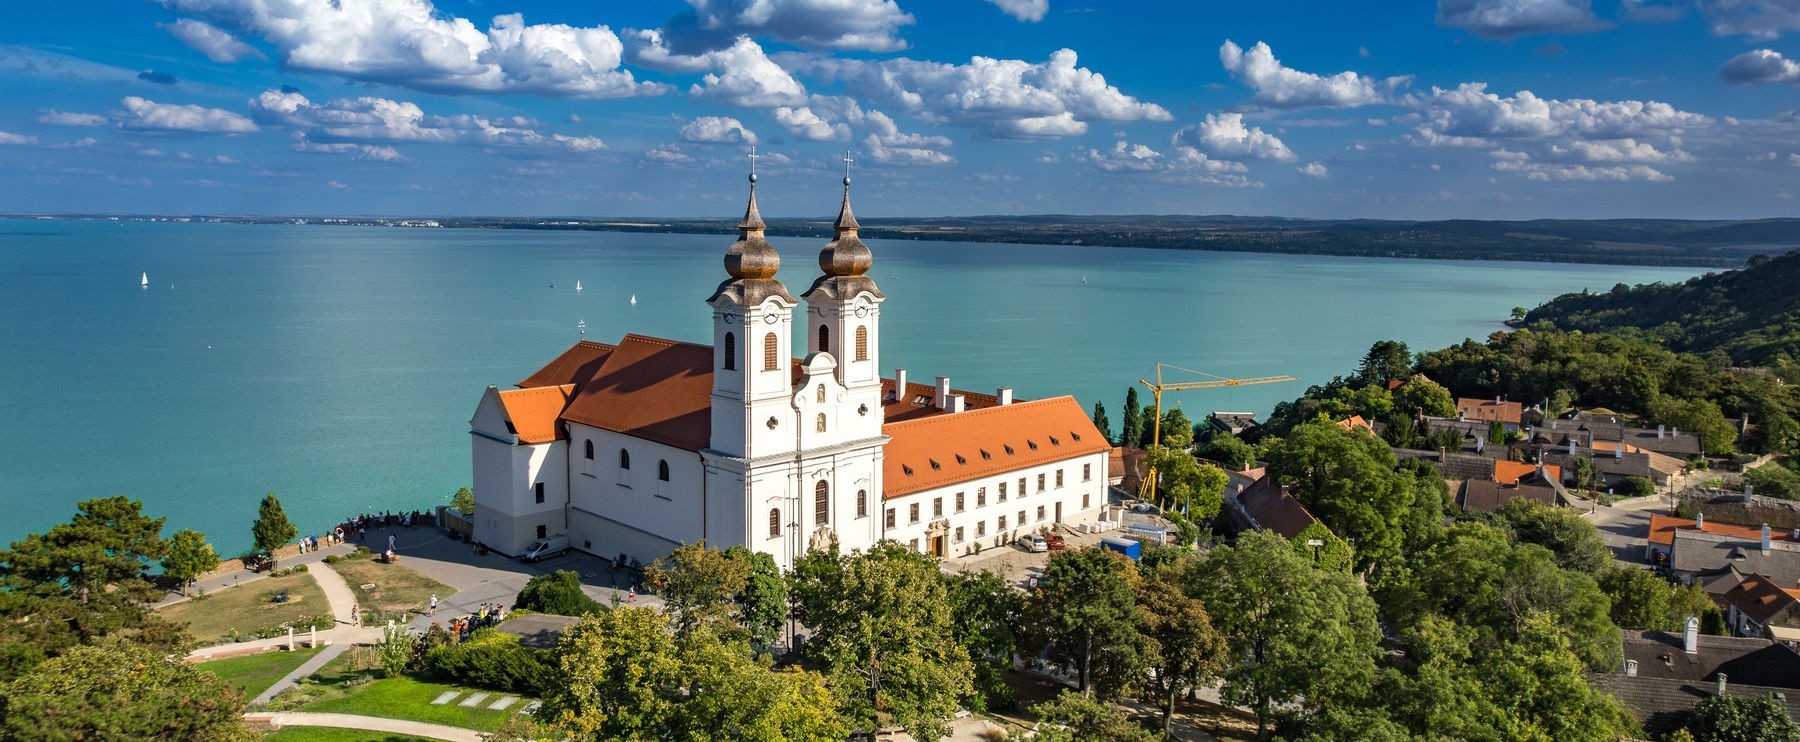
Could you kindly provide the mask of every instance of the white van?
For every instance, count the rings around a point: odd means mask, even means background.
[[[569,549],[568,538],[564,535],[556,535],[548,538],[539,540],[526,550],[520,557],[523,561],[534,562],[566,553]]]

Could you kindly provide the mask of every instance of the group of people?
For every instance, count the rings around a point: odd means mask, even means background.
[[[453,618],[448,622],[448,629],[454,641],[460,642],[478,629],[497,625],[506,619],[507,611],[502,604],[482,604],[475,612],[463,617]],[[435,613],[435,595],[432,609]]]

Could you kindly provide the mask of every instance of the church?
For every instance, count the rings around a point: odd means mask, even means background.
[[[570,547],[608,558],[624,555],[647,564],[681,545],[703,541],[718,549],[740,546],[770,554],[784,568],[812,548],[866,549],[886,539],[944,559],[1009,544],[1022,535],[1094,521],[1106,506],[1108,443],[1072,396],[1017,401],[1008,387],[982,393],[953,389],[945,376],[928,385],[910,381],[904,369],[882,376],[880,319],[887,297],[869,274],[874,255],[859,237],[847,176],[834,236],[818,255],[820,274],[797,300],[776,276],[781,262],[757,209],[754,173],[738,239],[724,253],[725,278],[706,300],[714,322],[711,346],[627,333],[616,345],[581,340],[509,390],[488,386],[470,422],[476,541],[504,554],[519,555],[539,539],[565,535]],[[806,325],[797,335],[796,309]]]

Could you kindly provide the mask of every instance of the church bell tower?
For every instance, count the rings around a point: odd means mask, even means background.
[[[756,174],[750,173],[750,194],[744,218],[738,226],[739,237],[724,254],[724,266],[729,276],[706,301],[713,307],[714,349],[710,447],[716,451],[737,458],[759,457],[793,450],[795,437],[789,400],[793,379],[792,356],[793,311],[799,304],[776,277],[781,257],[767,241],[755,194]]]

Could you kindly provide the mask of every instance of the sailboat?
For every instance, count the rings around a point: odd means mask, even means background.
[[[140,288],[147,288],[149,284],[147,276],[147,272],[141,273],[140,284]]]
[[[635,305],[638,303],[637,298],[634,293],[630,298],[630,304]]]
[[[578,292],[582,291],[583,289],[581,282],[578,280],[575,285],[575,290]]]

